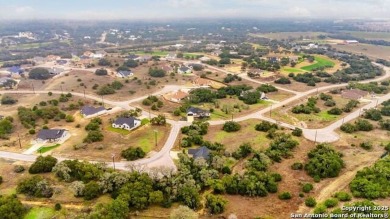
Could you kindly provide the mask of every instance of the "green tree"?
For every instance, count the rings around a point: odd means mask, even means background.
[[[191,209],[186,206],[180,205],[179,207],[171,211],[170,217],[168,218],[173,219],[196,219],[198,218],[198,214]]]
[[[335,177],[338,176],[341,170],[344,166],[344,163],[342,159],[342,155],[336,151],[327,144],[318,144],[316,148],[312,150],[308,153],[309,161],[305,166],[305,170],[307,171],[309,175],[314,177],[317,176],[321,178]]]
[[[96,198],[101,194],[101,190],[100,187],[98,183],[94,181],[91,181],[85,185],[84,192],[84,199],[87,200],[91,200]]]
[[[224,124],[222,129],[227,132],[235,132],[240,130],[241,129],[241,125],[239,123],[232,121],[227,121],[229,122],[225,122],[225,124]]]
[[[50,78],[50,75],[49,71],[45,68],[44,68],[38,67],[40,68],[35,68],[30,71],[29,73],[29,77],[30,79],[41,80],[45,80],[49,78]]]
[[[17,199],[16,195],[13,195],[9,196],[0,196],[0,217],[3,219],[18,219],[23,218],[24,214],[26,213],[26,209],[21,202]]]
[[[315,207],[317,203],[315,199],[316,198],[310,197],[309,197],[305,199],[305,205],[309,207]]]
[[[121,156],[125,158],[127,160],[131,161],[136,160],[142,158],[144,158],[146,154],[140,147],[133,148],[131,147],[127,149],[122,151],[121,154]]]
[[[10,96],[6,95],[4,95],[1,100],[1,104],[4,105],[10,105],[15,104],[18,100]]]
[[[29,169],[29,173],[33,174],[40,173],[51,172],[53,168],[56,164],[57,163],[57,159],[49,155],[45,157],[41,156],[37,157],[35,162],[31,165]]]
[[[221,196],[209,194],[209,195],[206,196],[206,207],[210,212],[212,214],[219,214],[223,213],[226,207],[226,205],[228,202]]]
[[[101,76],[108,75],[108,71],[105,69],[97,69],[95,72],[96,75]]]

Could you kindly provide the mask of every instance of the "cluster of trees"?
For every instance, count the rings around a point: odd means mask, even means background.
[[[189,147],[193,145],[193,144],[200,145],[204,143],[203,136],[203,135],[207,134],[209,125],[209,123],[201,121],[194,121],[190,126],[186,126],[181,128],[181,133],[187,136],[181,140],[181,146],[184,147]]]
[[[149,71],[148,72],[150,76],[155,77],[164,77],[166,75],[166,71],[162,69],[156,68],[149,68]]]
[[[373,82],[361,84],[362,83],[358,83],[354,82],[356,83],[349,83],[348,87],[346,88],[350,89],[350,88],[354,89],[358,89],[370,92],[371,93],[373,92],[377,94],[383,94],[388,92],[390,87],[378,84],[378,82]]]
[[[289,80],[287,77],[281,77],[273,82],[276,82],[274,83],[281,84],[291,84],[290,78]]]
[[[252,89],[252,87],[247,85],[236,85],[232,86],[229,86],[221,88],[216,91],[214,91],[210,89],[205,88],[201,88],[195,89],[190,92],[190,96],[188,98],[189,103],[193,104],[206,103],[211,103],[215,102],[216,99],[222,99],[227,97],[227,95],[239,97],[242,101],[247,103],[248,104],[253,104],[258,102],[260,98],[260,92],[256,91],[252,92],[248,91]]]
[[[122,149],[121,156],[124,158],[129,161],[138,160],[136,159],[144,158],[146,154],[140,147],[132,148],[131,146],[130,148],[123,150]]]
[[[110,66],[111,64],[111,62],[107,59],[103,58],[99,60],[98,63],[99,66]]]
[[[277,92],[278,90],[277,88],[272,85],[268,84],[264,84],[260,85],[257,89],[259,91],[265,93]]]
[[[163,126],[167,125],[166,124],[166,117],[163,115],[158,115],[157,117],[153,117],[150,121],[152,125]]]
[[[7,117],[0,120],[0,139],[8,139],[8,135],[12,133],[13,131],[13,118],[11,117]]]
[[[317,102],[317,98],[313,97],[310,97],[307,102],[306,105],[301,104],[292,108],[292,112],[296,114],[300,114],[302,113],[307,114],[316,113],[320,112],[320,109],[316,106]]]
[[[142,102],[143,105],[147,106],[151,106],[152,111],[153,110],[157,110],[162,107],[164,106],[162,105],[164,105],[162,101],[158,99],[158,97],[152,95],[148,96],[146,99],[145,98]]]
[[[1,104],[4,105],[11,105],[17,103],[18,100],[10,96],[6,95],[4,95],[1,99]]]
[[[53,194],[53,189],[46,179],[41,176],[37,175],[36,175],[23,180],[19,182],[16,189],[17,193],[20,193],[35,197],[42,198],[50,198]]]
[[[342,154],[336,151],[328,144],[318,144],[315,149],[311,150],[308,154],[309,159],[304,168],[310,176],[314,177],[315,181],[322,179],[322,178],[337,177],[344,166],[344,163],[342,159]]]
[[[97,92],[98,95],[107,95],[116,93],[116,90],[120,90],[124,85],[120,82],[119,81],[115,81],[110,84],[107,84],[99,88],[99,90]]]
[[[311,73],[305,72],[307,73],[297,74],[292,77],[295,81],[307,84],[309,86],[316,86],[316,82],[317,83],[321,82],[321,78],[317,77],[312,73]]]
[[[228,83],[232,82],[236,80],[241,81],[242,79],[242,78],[236,75],[230,74],[230,73],[224,78],[223,82],[224,80],[224,83]]]
[[[23,218],[24,214],[28,211],[27,210],[19,200],[18,200],[16,195],[5,196],[1,195],[0,196],[0,214],[3,218],[8,219],[14,219]]]
[[[371,167],[366,167],[362,170],[357,172],[355,178],[351,181],[350,186],[352,193],[355,197],[373,199],[382,198],[386,198],[390,197],[390,181],[388,177],[390,173],[390,157],[388,157],[378,161]]]
[[[281,162],[282,158],[287,158],[292,156],[291,151],[292,150],[299,145],[298,141],[292,139],[292,136],[288,134],[280,133],[275,133],[273,137],[274,139],[270,144],[265,153],[270,159],[276,162]]]
[[[251,56],[243,58],[243,59],[247,64],[249,67],[263,70],[270,71],[276,71],[280,69],[281,67],[281,63],[277,60],[268,60],[260,59],[260,57],[259,56],[251,55]],[[284,63],[282,64],[286,64],[284,59]],[[267,51],[266,53],[268,53]]]
[[[38,119],[42,119],[46,121],[49,120],[53,119],[54,121],[58,121],[66,118],[67,115],[63,112],[57,107],[53,106],[50,106],[39,108],[36,106],[32,107],[34,108],[19,107],[18,110],[18,115],[19,119],[24,127],[29,128],[34,128]]]
[[[258,131],[267,132],[272,129],[278,130],[276,129],[278,129],[278,125],[273,123],[267,122],[269,121],[263,121],[260,123],[255,125],[255,130]]]
[[[102,122],[101,118],[94,118],[85,126],[85,130],[89,132],[88,133],[86,137],[84,138],[83,142],[87,143],[91,143],[96,142],[103,141],[104,137],[100,129],[101,124],[102,126]]]
[[[45,80],[50,78],[51,76],[49,71],[47,70],[49,69],[38,67],[40,68],[35,68],[30,71],[29,73],[29,77],[30,79],[41,80]]]
[[[370,131],[374,129],[374,127],[369,121],[361,119],[358,119],[354,124],[350,123],[346,123],[341,126],[340,129],[342,131],[348,133],[352,133],[358,131]]]
[[[56,164],[57,163],[57,159],[49,155],[45,157],[41,156],[37,157],[35,162],[31,165],[29,169],[29,173],[33,174],[42,173],[46,173],[51,172],[53,168]]]
[[[101,69],[97,69],[95,72],[96,75],[101,76],[108,75],[108,71],[106,69],[102,68]]]

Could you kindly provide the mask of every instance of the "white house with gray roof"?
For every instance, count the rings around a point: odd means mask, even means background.
[[[67,130],[63,129],[43,129],[38,132],[38,133],[36,141],[40,143],[51,142],[60,142],[64,140],[68,137],[69,134]]]
[[[128,117],[130,118],[123,117],[119,117],[112,123],[112,127],[122,129],[129,130],[129,131],[136,128],[141,125],[141,120],[138,119],[134,117]]]

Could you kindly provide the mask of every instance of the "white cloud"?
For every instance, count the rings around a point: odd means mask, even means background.
[[[291,8],[288,11],[288,15],[292,17],[309,17],[311,14],[309,10],[308,9],[296,6]]]

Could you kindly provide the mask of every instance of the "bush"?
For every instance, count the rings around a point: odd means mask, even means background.
[[[316,198],[310,197],[309,197],[305,199],[305,205],[308,207],[315,207],[317,203],[315,199]]]
[[[37,157],[35,162],[31,165],[29,169],[29,173],[34,174],[38,173],[42,173],[51,172],[53,167],[56,165],[57,161],[57,159],[49,155],[45,157],[41,156]]]
[[[121,152],[121,156],[127,160],[131,161],[136,160],[142,158],[144,158],[146,154],[140,147],[135,147],[137,148],[129,148]]]
[[[36,133],[35,129],[30,129],[29,131],[29,135],[30,134],[32,135]]]
[[[15,104],[18,100],[13,98],[10,96],[8,96],[4,95],[1,100],[1,104],[4,105],[10,105]]]
[[[355,124],[356,129],[360,131],[370,131],[374,129],[372,128],[374,128],[372,124],[366,120],[365,120],[360,119],[356,121]]]
[[[210,194],[206,196],[206,208],[209,209],[210,213],[213,214],[219,214],[224,212],[226,205],[228,202],[221,196],[219,196]]]
[[[360,143],[360,147],[361,147],[366,150],[371,150],[373,146],[372,143],[372,142],[367,141],[365,142]]]
[[[18,199],[16,195],[12,195],[8,196],[1,195],[0,198],[0,217],[3,219],[15,219],[24,218],[24,214],[26,213],[26,209],[23,205]]]
[[[334,198],[330,198],[330,199],[325,200],[324,204],[327,208],[331,208],[336,206],[338,204],[338,200]]]
[[[50,78],[50,74],[48,70],[45,68],[36,68],[32,69],[29,73],[29,77],[30,79],[41,80],[45,80],[49,78]]]
[[[227,121],[229,122],[225,122],[225,124],[224,124],[222,129],[227,132],[235,132],[240,130],[241,129],[241,125],[239,123],[232,121]]]
[[[275,83],[280,84],[291,84],[291,83],[290,79],[289,79],[285,77],[282,77],[274,81]]]
[[[16,165],[16,167],[15,165],[13,169],[15,173],[20,173],[24,171],[25,170],[24,166],[20,165]]]
[[[278,195],[279,199],[283,200],[287,200],[292,198],[292,196],[290,192],[283,192]]]
[[[371,109],[367,110],[364,114],[364,118],[369,119],[374,121],[378,121],[382,119],[381,111],[377,109]]]
[[[322,214],[326,212],[326,206],[322,204],[318,205],[314,210],[313,213],[316,214]]]
[[[150,68],[149,71],[149,75],[153,77],[163,77],[167,74],[166,73],[163,69],[154,68]]]
[[[344,123],[346,124],[341,125],[340,130],[347,133],[352,133],[356,131],[356,127],[354,125],[349,123]]]
[[[65,120],[66,122],[71,123],[69,122],[74,122],[75,119],[74,118],[72,115],[66,115]]]
[[[101,193],[101,190],[99,184],[94,181],[91,181],[85,185],[84,192],[84,199],[87,200],[91,200],[98,197]]]
[[[298,128],[296,128],[292,131],[292,135],[295,136],[299,137],[302,136],[303,132],[302,129]]]
[[[96,75],[101,76],[108,75],[108,73],[106,69],[97,69],[95,72]]]
[[[340,115],[344,112],[342,110],[336,107],[334,108],[333,108],[327,111],[328,114],[333,115]]]
[[[4,177],[0,176],[0,184],[4,183],[3,182],[3,178]]]
[[[352,197],[349,193],[345,192],[338,192],[333,196],[336,198],[340,201],[347,202],[345,201],[350,201]]]
[[[309,160],[307,164],[305,165],[305,169],[309,175],[314,177],[316,176],[322,178],[334,177],[338,176],[341,170],[344,166],[344,162],[341,158],[341,154],[337,152],[327,144],[318,144],[315,149],[311,150],[308,154]]]
[[[60,203],[56,203],[54,207],[55,210],[57,211],[61,210],[62,207]]]
[[[278,129],[278,126],[275,124],[271,123],[267,121],[263,121],[260,123],[255,125],[255,130],[258,131],[266,132],[272,129]]]
[[[303,164],[299,162],[297,162],[291,165],[291,169],[296,170],[302,170],[303,168]]]
[[[103,140],[104,138],[104,136],[100,130],[92,130],[94,131],[89,131],[87,136],[85,137],[87,138],[84,138],[83,142],[88,143],[98,142]]]
[[[20,193],[40,198],[40,197],[49,198],[53,195],[53,190],[46,180],[41,176],[37,175],[32,177],[22,180],[24,181],[19,182],[16,189],[17,193]]]
[[[313,189],[313,185],[309,183],[305,183],[302,187],[302,191],[306,193],[308,193]]]

